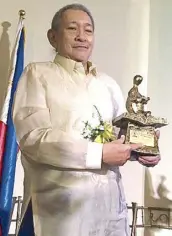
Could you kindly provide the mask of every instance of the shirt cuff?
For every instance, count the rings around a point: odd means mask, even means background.
[[[86,159],[86,168],[91,169],[101,169],[102,162],[102,158],[103,144],[93,142],[89,142],[88,145]]]

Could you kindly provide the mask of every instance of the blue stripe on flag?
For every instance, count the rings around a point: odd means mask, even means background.
[[[2,229],[2,235],[4,236],[8,236],[8,233],[10,224],[10,220],[12,204],[12,200],[14,185],[16,162],[18,147],[16,140],[16,136],[12,119],[12,108],[14,96],[19,79],[23,71],[24,65],[24,29],[23,27],[21,34],[18,47],[17,54],[17,58],[14,76],[11,95],[8,114],[7,123],[7,132],[5,148],[3,167],[2,174],[2,182],[0,188],[0,222]]]

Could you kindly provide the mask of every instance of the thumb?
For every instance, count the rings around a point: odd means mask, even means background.
[[[125,140],[125,135],[120,135],[122,136],[118,139],[112,142],[118,144],[123,144]]]
[[[132,143],[131,145],[130,143],[131,150],[135,150],[143,147],[144,145],[140,143]]]

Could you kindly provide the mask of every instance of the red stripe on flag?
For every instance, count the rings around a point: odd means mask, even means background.
[[[0,122],[0,181],[1,183],[2,170],[3,162],[3,158],[5,143],[6,135],[7,125],[1,121]]]

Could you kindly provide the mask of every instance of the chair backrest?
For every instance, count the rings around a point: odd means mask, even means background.
[[[16,236],[17,234],[18,229],[21,219],[21,211],[22,201],[22,197],[20,196],[16,197],[13,197],[12,206],[11,213],[10,228],[10,234],[7,236]]]
[[[134,202],[133,201],[131,206],[128,206],[129,213],[131,220],[130,226],[131,230],[131,236],[137,236],[137,229],[139,228],[146,229],[150,231],[154,229],[159,230],[161,229],[172,230],[172,208],[160,207],[154,207],[138,206],[138,204]]]

